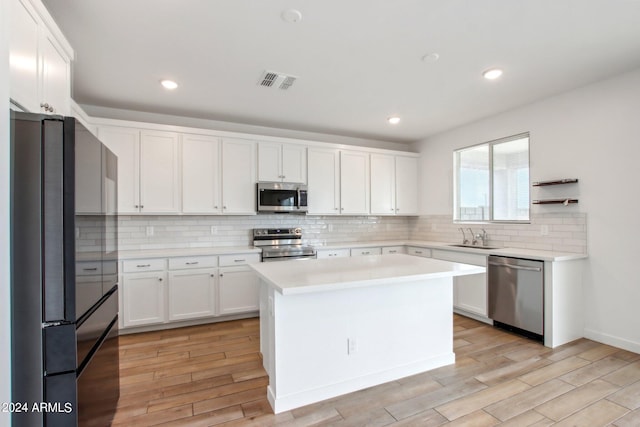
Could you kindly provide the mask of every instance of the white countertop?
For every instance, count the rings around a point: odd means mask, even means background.
[[[449,262],[400,254],[378,255],[298,261],[289,261],[253,264],[250,266],[263,279],[284,295],[317,292],[387,284],[391,282],[399,283],[419,280],[482,273],[486,271],[484,267]]]
[[[509,247],[493,249],[488,249],[450,246],[455,243],[429,241],[407,240],[399,240],[397,241],[379,241],[357,242],[332,243],[325,245],[315,245],[317,250],[331,249],[357,248],[395,246],[411,246],[434,249],[489,255],[495,255],[530,259],[546,261],[564,261],[588,258],[587,254],[570,253],[520,248],[509,248]]]

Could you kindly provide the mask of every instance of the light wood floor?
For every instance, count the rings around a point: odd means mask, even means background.
[[[258,318],[126,336],[121,337],[121,397],[114,426],[309,426],[314,425],[369,426],[490,426],[500,424],[506,426],[640,426],[640,355],[583,339],[552,350],[533,342],[456,315],[454,320],[456,364],[385,384],[277,415],[273,414],[265,397],[268,380],[261,366]]]

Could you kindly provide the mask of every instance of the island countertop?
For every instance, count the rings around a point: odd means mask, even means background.
[[[484,267],[418,257],[401,254],[377,255],[357,257],[275,262],[254,264],[250,266],[261,278],[272,286],[280,293],[285,295],[329,291],[359,287],[388,284],[390,279],[397,283],[442,277],[448,277],[482,273],[486,271]]]

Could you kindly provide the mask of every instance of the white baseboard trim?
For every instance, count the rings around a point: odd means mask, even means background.
[[[584,337],[598,342],[620,348],[629,351],[640,354],[640,342],[636,342],[626,339],[615,336],[590,329],[584,328]]]
[[[424,372],[440,367],[455,363],[455,354],[452,352],[406,365],[392,368],[384,371],[371,373],[366,375],[329,385],[284,396],[276,397],[273,392],[273,384],[270,378],[270,384],[267,389],[267,397],[270,404],[276,414],[341,395]]]
[[[465,310],[457,307],[453,308],[454,313],[477,320],[484,323],[491,325],[493,325],[493,320],[481,315],[471,312]]]

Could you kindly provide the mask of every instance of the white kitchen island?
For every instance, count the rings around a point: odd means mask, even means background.
[[[251,265],[261,279],[260,318],[260,335],[263,364],[269,376],[268,398],[275,414],[336,396],[454,363],[452,307],[452,277],[486,272],[483,267],[397,254],[391,255],[276,262]]]

